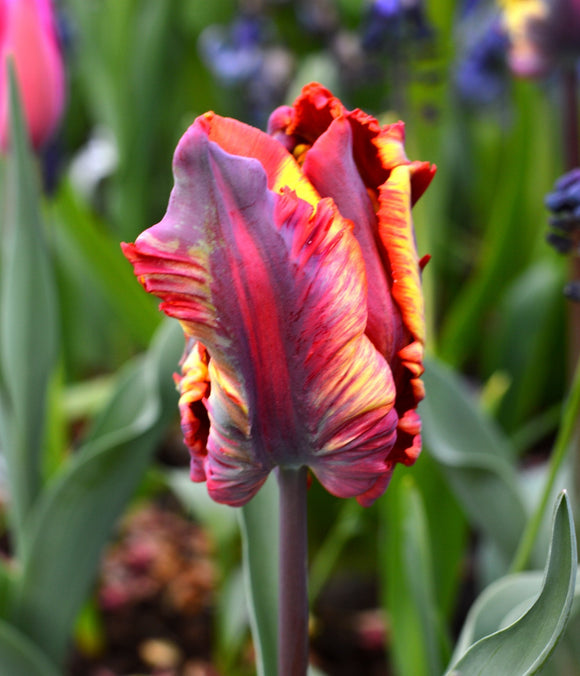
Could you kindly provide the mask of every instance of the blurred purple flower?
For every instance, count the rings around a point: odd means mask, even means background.
[[[575,168],[562,176],[556,181],[553,191],[546,196],[545,205],[552,215],[549,220],[549,225],[551,229],[548,233],[546,239],[561,254],[578,253],[580,240],[580,168]],[[564,292],[567,297],[576,301],[580,301],[580,280],[574,280],[566,285]]]
[[[496,17],[485,23],[484,30],[475,35],[472,34],[463,57],[457,66],[454,77],[455,86],[460,96],[465,102],[477,105],[488,104],[498,99],[505,91],[507,84],[507,72],[506,53],[509,43],[508,36]]]
[[[223,26],[211,25],[204,30],[199,39],[199,51],[209,70],[225,85],[231,85],[243,82],[258,74],[263,62],[264,54],[262,46],[263,36],[263,27],[258,17],[250,16],[240,16],[229,26]]]
[[[576,241],[580,232],[580,168],[575,168],[557,180],[553,191],[546,196],[545,205],[552,214],[549,220],[549,224],[552,229],[547,236],[549,242],[561,253],[569,253],[576,245]]]
[[[394,40],[420,40],[430,38],[433,34],[433,29],[427,17],[423,0],[375,0],[369,9],[362,39],[363,47],[370,51],[379,50]]]
[[[200,36],[198,46],[201,57],[210,71],[223,86],[239,89],[239,99],[242,105],[239,115],[256,126],[264,126],[271,109],[282,103],[293,69],[293,61],[287,50],[273,43],[272,39],[273,29],[263,17],[256,14],[245,14],[239,16],[228,26],[213,25],[206,28]]]

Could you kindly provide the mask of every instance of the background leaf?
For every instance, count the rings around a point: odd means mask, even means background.
[[[10,95],[10,126],[11,152],[7,158],[2,239],[2,259],[0,283],[0,404],[3,409],[1,422],[11,493],[9,516],[17,549],[22,546],[24,522],[40,489],[41,479],[41,450],[45,421],[45,402],[48,383],[56,358],[58,346],[58,309],[50,259],[41,222],[40,207],[40,191],[36,169],[28,141],[13,69],[9,67]]]
[[[250,620],[256,653],[257,672],[259,676],[268,676],[277,672],[278,583],[278,569],[279,517],[278,494],[276,479],[271,472],[267,481],[249,503],[239,509],[240,525],[242,536],[244,569],[247,597],[250,613]]]
[[[494,543],[501,554],[507,569],[526,521],[526,513],[515,470],[510,461],[514,454],[508,440],[499,430],[478,408],[465,384],[451,370],[431,358],[427,363],[424,378],[427,394],[421,405],[425,444],[432,456],[436,459],[459,501],[472,523],[477,525]]]
[[[570,502],[564,491],[557,501],[553,525],[552,541],[542,590],[532,607],[521,617],[511,625],[476,642],[450,669],[449,674],[478,674],[482,676],[500,674],[532,674],[537,672],[552,652],[566,625],[574,596],[577,570],[576,540]]]
[[[397,672],[400,676],[439,676],[448,657],[448,648],[437,609],[434,578],[427,522],[420,494],[411,476],[407,474],[394,476],[389,487],[387,499],[382,503],[385,514],[384,527],[380,541],[380,559],[383,570],[383,595],[393,633],[392,649]]]
[[[4,621],[0,620],[0,673],[12,676],[62,676],[60,672],[38,648],[35,644]]]
[[[169,415],[173,418],[177,396],[172,386],[171,375],[183,346],[181,331],[176,322],[166,324],[146,358],[129,367],[121,379],[110,403],[96,423],[88,441],[70,460],[40,498],[26,525],[26,548],[23,554],[22,571],[15,588],[12,613],[14,622],[58,663],[62,663],[70,637],[73,624],[96,573],[101,550],[111,534],[113,526],[132,495],[147,466],[167,424]]]

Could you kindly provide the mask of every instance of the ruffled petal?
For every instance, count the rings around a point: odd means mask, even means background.
[[[423,365],[425,334],[423,297],[421,288],[420,265],[416,250],[411,215],[411,170],[409,166],[402,165],[393,169],[388,180],[380,189],[378,218],[380,238],[382,242],[392,278],[392,295],[399,309],[408,338],[397,354],[397,359],[393,365],[397,390],[396,408],[399,415],[399,430],[395,452],[397,461],[409,464],[416,459],[420,448],[420,420],[415,410],[424,393],[424,388],[420,378],[424,370]]]
[[[204,404],[210,392],[210,381],[208,369],[209,356],[204,346],[197,341],[189,340],[181,364],[181,375],[174,376],[177,388],[180,394],[179,403],[182,430],[185,442],[191,452],[191,477],[193,481],[206,481],[204,461],[207,454],[206,447],[209,434],[209,420],[206,408]]]
[[[392,168],[401,165],[412,165],[412,204],[416,202],[428,186],[435,173],[435,167],[423,162],[410,162],[406,155],[404,147],[405,135],[404,123],[400,121],[393,124],[383,126],[372,116],[358,109],[348,111],[339,100],[320,84],[310,83],[304,87],[292,107],[284,106],[274,111],[270,117],[267,132],[292,152],[295,147],[304,144],[311,146],[322,135],[335,119],[346,116],[352,129],[352,138],[353,156],[360,176],[367,187],[376,190],[386,181]]]
[[[425,262],[417,259],[410,209],[429,185],[436,169],[427,162],[410,162],[405,153],[405,128],[402,122],[381,126],[376,119],[360,110],[347,111],[342,103],[321,85],[315,83],[306,86],[291,107],[284,106],[275,111],[269,121],[269,133],[302,161],[303,170],[320,194],[334,199],[343,215],[355,222],[355,234],[363,250],[369,285],[367,334],[391,364],[397,390],[396,407],[399,418],[397,441],[390,457],[393,461],[411,463],[418,455],[420,448],[420,420],[415,408],[425,393],[420,377],[423,371],[424,331],[423,301],[420,282],[420,271]],[[369,195],[372,212],[363,196],[364,189]],[[378,481],[376,491],[381,491]]]
[[[211,497],[234,506],[246,503],[258,489],[274,465],[309,466],[331,493],[344,497],[367,494],[382,480],[385,485],[394,465],[387,459],[396,437],[395,387],[389,365],[364,333],[367,319],[365,265],[350,223],[342,217],[331,200],[319,200],[315,209],[292,190],[279,188],[275,170],[263,159],[269,145],[258,134],[252,141],[261,160],[229,154],[212,140],[207,118],[200,119],[188,130],[177,148],[174,163],[175,185],[165,217],[124,249],[144,287],[162,298],[162,310],[180,320],[188,336],[202,343],[210,355],[208,370],[212,390],[206,400],[210,426],[206,457],[201,457]]]
[[[424,308],[418,256],[416,250],[411,212],[410,183],[410,168],[403,165],[393,169],[388,180],[381,186],[379,194],[378,231],[389,263],[392,280],[392,295],[401,311],[404,323],[412,336],[420,345],[424,344],[425,335],[424,318]],[[417,346],[418,356],[422,358],[421,350]]]
[[[336,118],[314,143],[306,155],[302,169],[321,195],[332,196],[341,214],[354,223],[354,233],[361,247],[365,263],[368,285],[368,317],[366,333],[379,351],[388,358],[393,357],[401,336],[401,323],[398,310],[394,308],[389,282],[377,244],[378,235],[377,220],[373,204],[356,166],[353,155],[353,135],[351,126],[345,115]]]

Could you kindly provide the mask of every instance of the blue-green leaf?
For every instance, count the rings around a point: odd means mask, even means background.
[[[424,377],[426,396],[420,407],[423,424],[425,445],[440,465],[456,496],[473,524],[480,528],[494,543],[502,555],[506,568],[511,560],[526,521],[526,514],[523,500],[515,471],[509,460],[514,455],[509,442],[493,424],[478,408],[465,384],[451,370],[431,358],[427,363]]]
[[[447,673],[451,676],[495,676],[499,674],[517,674],[522,676],[537,673],[548,658],[563,632],[567,622],[574,597],[577,568],[576,540],[570,502],[564,491],[558,499],[553,523],[552,540],[542,590],[532,606],[518,619],[508,626],[477,641],[454,665]]]
[[[14,595],[13,618],[18,627],[35,641],[57,664],[63,660],[74,622],[96,573],[100,553],[110,534],[114,524],[133,493],[147,466],[168,420],[176,412],[176,396],[171,377],[183,346],[181,330],[176,322],[169,322],[144,360],[130,367],[121,378],[113,398],[97,422],[87,443],[71,458],[70,462],[45,491],[26,525],[26,548],[23,553],[22,574]]]
[[[4,621],[0,620],[0,673],[9,676],[61,676],[61,672],[50,661],[29,639]]]
[[[11,146],[7,159],[3,223],[0,304],[0,379],[2,390],[0,404],[3,408],[1,426],[11,489],[10,518],[17,549],[21,546],[23,524],[39,491],[41,480],[40,454],[43,435],[47,384],[56,360],[58,341],[58,311],[51,262],[44,236],[40,212],[40,192],[36,167],[28,141],[13,69],[9,67]]]
[[[435,597],[435,588],[427,522],[421,496],[410,474],[396,474],[390,484],[386,499],[382,502],[385,528],[380,540],[380,550],[384,600],[392,625],[392,652],[397,671],[401,676],[439,676],[448,657],[443,651],[444,640]]]
[[[105,227],[73,191],[69,183],[63,182],[57,195],[53,208],[53,221],[58,233],[66,242],[65,255],[74,256],[81,262],[85,275],[92,275],[125,329],[141,345],[146,347],[160,321],[160,314],[157,309],[157,305],[142,289],[135,281],[132,269],[122,254],[118,241],[112,237]]]
[[[239,510],[243,549],[243,560],[250,619],[255,649],[258,676],[268,676],[277,672],[278,583],[278,570],[279,516],[278,493],[275,478],[271,475],[253,499]]]

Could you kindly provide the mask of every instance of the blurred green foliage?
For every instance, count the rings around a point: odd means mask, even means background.
[[[0,560],[0,665],[8,675],[57,674],[70,649],[74,623],[95,581],[100,553],[132,498],[147,499],[170,489],[192,516],[215,535],[220,583],[216,619],[215,664],[229,675],[248,673],[241,664],[250,625],[272,629],[271,579],[249,582],[251,612],[239,612],[242,589],[240,534],[229,514],[204,502],[203,487],[188,484],[185,468],[169,470],[154,459],[155,451],[177,432],[177,412],[171,377],[182,347],[178,329],[163,325],[155,304],[138,286],[118,246],[162,217],[172,185],[171,158],[176,142],[196,116],[210,109],[260,125],[273,106],[289,101],[312,78],[328,84],[350,109],[359,106],[384,120],[405,119],[408,157],[438,164],[437,177],[414,211],[419,253],[433,256],[424,273],[430,359],[425,378],[427,397],[422,407],[425,448],[414,468],[398,468],[387,494],[368,510],[339,501],[313,485],[309,497],[313,617],[326,585],[340,575],[378,580],[377,599],[387,617],[387,659],[397,676],[434,676],[447,668],[468,606],[488,584],[495,584],[473,608],[461,635],[462,652],[475,640],[503,627],[512,609],[540,592],[542,576],[507,578],[520,538],[543,495],[550,495],[523,567],[543,569],[551,541],[553,551],[545,587],[560,603],[540,607],[554,621],[542,638],[529,616],[512,631],[528,645],[532,662],[554,646],[574,598],[575,544],[569,511],[575,509],[576,445],[571,431],[561,466],[549,469],[550,454],[570,381],[567,310],[562,292],[569,265],[545,244],[546,216],[543,199],[562,169],[557,76],[546,82],[518,82],[505,73],[507,95],[488,104],[467,105],[453,84],[460,58],[461,2],[438,0],[425,3],[431,35],[421,39],[390,37],[383,49],[365,51],[360,45],[368,26],[368,3],[358,0],[244,3],[233,0],[61,0],[69,84],[67,113],[55,145],[59,158],[55,191],[41,196],[32,159],[24,146],[2,167],[3,199],[1,298],[0,448],[8,466],[10,508],[1,522],[12,543],[10,563]],[[201,37],[211,26],[229,27],[243,12],[262,19],[264,59],[279,72],[274,84],[220,79],[200,50]],[[244,543],[267,568],[275,560],[274,539],[251,510],[242,515]],[[565,664],[575,642],[566,636],[552,664]],[[78,164],[91,141],[100,143],[91,163]],[[500,610],[486,598],[504,592],[511,602]],[[563,487],[571,498],[560,498],[553,532],[551,506]],[[275,497],[263,494],[263,515],[273,516]],[[485,645],[464,660],[488,660]],[[310,5],[324,12],[318,25],[307,11]]]

